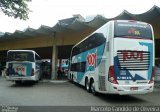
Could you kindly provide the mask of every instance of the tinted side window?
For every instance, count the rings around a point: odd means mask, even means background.
[[[85,68],[86,62],[81,62],[77,63],[73,63],[71,66],[71,71],[81,72],[85,72]]]
[[[72,56],[76,55],[82,52],[84,52],[88,50],[92,49],[101,45],[106,42],[106,38],[104,37],[103,33],[95,33],[81,43],[75,47],[74,48],[72,54]]]

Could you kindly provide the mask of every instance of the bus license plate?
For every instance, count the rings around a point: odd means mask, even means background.
[[[137,90],[138,90],[138,87],[131,87],[130,90],[134,90],[132,91]]]

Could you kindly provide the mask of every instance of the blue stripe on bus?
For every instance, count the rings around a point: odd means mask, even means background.
[[[27,69],[27,76],[31,76],[32,72],[32,64],[30,63],[26,63]]]
[[[115,56],[114,59],[114,66],[116,78],[118,80],[147,80],[145,79],[138,74],[135,74],[134,78],[129,71],[129,70],[126,69],[125,71],[125,75],[124,76],[120,74],[122,73],[119,73],[124,71],[122,70],[121,72],[118,66],[120,66],[119,59],[118,61],[118,56]],[[150,80],[151,79],[152,71],[153,56],[153,43],[149,43],[139,42],[139,44],[143,46],[144,45],[148,47],[148,51],[150,52],[150,58],[149,61],[150,59],[149,63],[148,76],[148,78],[146,79]]]
[[[104,51],[105,45],[105,43],[101,45],[88,51],[87,51],[75,56],[76,60],[77,58],[77,63],[80,62],[86,62],[85,72],[77,72],[77,82],[80,82],[83,78],[85,73],[89,71],[94,71],[97,66],[99,66],[99,65],[101,62]],[[97,53],[97,57],[96,62],[96,64],[97,62],[96,67],[92,66],[88,66],[87,63],[87,56],[88,54],[92,54],[93,53]],[[81,60],[78,58],[81,57]]]
[[[135,74],[134,78],[129,71],[130,70],[125,69],[127,70],[121,70],[119,68],[120,64],[118,58],[118,56],[115,56],[114,59],[114,65],[115,75],[117,80],[146,80],[144,78],[137,74]],[[120,73],[124,71],[125,74],[124,75],[120,75],[124,73]],[[121,68],[121,67],[120,66],[120,68]]]
[[[153,56],[153,43],[151,43],[139,42],[139,43],[142,47],[143,45],[148,47],[148,51],[150,52],[150,58],[149,61],[150,59],[149,64],[148,76],[148,80],[150,80],[152,75],[152,70]]]

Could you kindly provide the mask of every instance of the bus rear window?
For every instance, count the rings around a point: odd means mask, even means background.
[[[8,53],[8,61],[29,61],[34,62],[34,56],[32,52],[26,52],[20,51],[22,52],[14,51],[15,52],[11,51],[9,52]]]
[[[126,38],[124,37],[137,38],[152,39],[152,33],[150,25],[141,23],[133,22],[115,22],[115,24],[114,37],[121,37]]]

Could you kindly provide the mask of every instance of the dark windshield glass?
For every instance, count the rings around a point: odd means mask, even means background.
[[[134,22],[115,22],[115,37],[124,37],[137,38],[141,38],[152,39],[152,34],[151,29],[149,24],[146,24]]]
[[[9,53],[8,51],[8,61],[29,61],[34,62],[34,56],[32,52],[16,51],[12,52],[14,51],[10,51]]]

